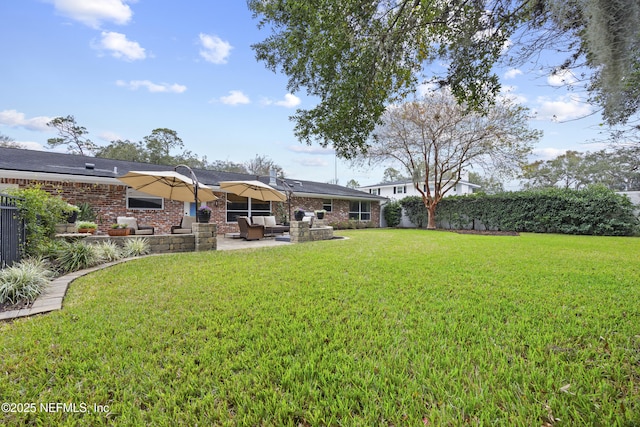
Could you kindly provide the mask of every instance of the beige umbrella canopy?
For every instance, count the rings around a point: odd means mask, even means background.
[[[247,197],[264,201],[279,201],[283,202],[287,200],[286,195],[270,186],[259,181],[255,180],[256,181],[224,181],[220,182],[220,189],[240,196]]]
[[[212,201],[217,199],[210,187],[199,183],[194,179],[173,171],[131,171],[117,179],[135,189],[153,195],[172,200],[187,202],[195,201],[195,203],[201,202]],[[197,198],[195,189],[196,185],[193,183],[197,183]]]

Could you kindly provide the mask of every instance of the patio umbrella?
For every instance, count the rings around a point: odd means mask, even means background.
[[[197,196],[196,198],[195,184],[196,180],[181,174],[174,171],[131,171],[117,179],[135,189],[153,195],[172,200],[187,202],[195,201],[196,205],[200,202],[212,201],[217,199],[210,187],[197,183]]]
[[[264,201],[286,201],[287,199],[286,195],[270,186],[261,182],[256,180],[257,181],[224,181],[220,182],[220,189],[241,196]]]

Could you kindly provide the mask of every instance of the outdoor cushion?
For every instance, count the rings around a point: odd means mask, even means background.
[[[171,226],[171,234],[192,234],[192,224],[196,222],[196,216],[183,216],[181,220],[180,226]]]
[[[125,224],[131,230],[129,234],[142,235],[154,235],[154,227],[150,226],[145,226],[137,224],[137,219],[134,217],[117,217],[116,223],[121,224]]]
[[[264,219],[264,223],[265,227],[275,227],[276,225],[276,221],[275,216],[265,216]]]
[[[251,224],[256,225],[265,225],[265,217],[263,216],[252,216],[251,219]]]

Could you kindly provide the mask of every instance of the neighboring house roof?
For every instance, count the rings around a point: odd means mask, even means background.
[[[371,188],[388,187],[404,185],[414,186],[412,181],[401,180],[403,181],[398,181],[386,182],[370,185],[362,186],[358,188],[365,189]],[[464,180],[461,180],[457,183],[469,186],[471,188],[481,188],[481,185],[474,184]]]
[[[173,166],[152,164],[52,152],[0,147],[0,177],[52,180],[56,178],[63,180],[73,180],[79,182],[101,182],[114,184],[120,182],[114,180],[132,170],[160,171],[172,170]],[[372,200],[387,200],[383,197],[372,195],[362,191],[337,185],[289,178],[285,178],[286,182],[295,196]],[[196,176],[201,183],[218,188],[220,181],[249,180],[257,179],[269,185],[270,180],[269,176],[258,176],[247,174],[198,169],[193,169]],[[276,185],[271,185],[281,191],[287,190],[281,179],[277,179]],[[184,169],[177,170],[184,175]]]

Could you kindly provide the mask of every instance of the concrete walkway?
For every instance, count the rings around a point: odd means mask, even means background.
[[[38,296],[31,307],[18,310],[0,312],[0,321],[8,320],[45,313],[56,310],[61,310],[63,299],[70,284],[76,279],[90,273],[119,263],[128,261],[137,258],[129,258],[123,260],[102,264],[98,266],[87,269],[74,272],[57,278],[50,283],[42,294]],[[227,238],[220,235],[217,240],[217,250],[228,250],[251,249],[264,247],[289,245],[289,242],[278,241],[273,238],[268,238],[255,241],[246,241],[242,239]],[[153,256],[161,256],[166,254],[150,255]]]

